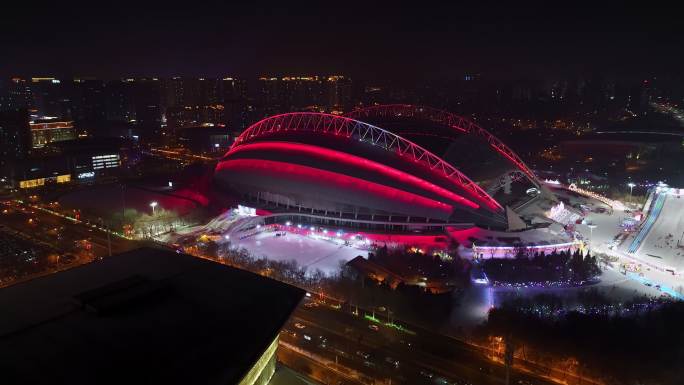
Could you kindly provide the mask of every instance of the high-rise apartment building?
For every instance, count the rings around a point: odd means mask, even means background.
[[[0,110],[0,170],[4,173],[7,169],[11,169],[15,161],[25,159],[29,154],[31,147],[31,136],[30,132],[28,111],[24,108],[14,108],[10,109]]]

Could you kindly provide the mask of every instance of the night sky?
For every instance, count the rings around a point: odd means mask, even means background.
[[[650,8],[643,4],[637,8],[601,5],[596,1],[592,6],[565,8],[542,3],[534,6],[447,6],[420,0],[402,8],[403,1],[381,4],[321,1],[304,6],[281,2],[274,5],[259,1],[247,2],[254,5],[185,1],[181,7],[171,2],[142,4],[138,2],[95,2],[68,5],[66,1],[40,6],[34,3],[0,15],[0,76],[92,76],[105,78],[158,75],[218,76],[231,75],[248,77],[264,74],[344,73],[354,77],[398,79],[458,78],[465,72],[483,73],[492,78],[547,77],[586,72],[641,76],[677,73],[684,63],[683,43],[684,34],[677,10]]]

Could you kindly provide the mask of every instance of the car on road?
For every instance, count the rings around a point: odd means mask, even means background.
[[[367,326],[370,327],[368,328],[374,331],[379,331],[379,327],[376,325],[370,324],[372,325]]]
[[[435,377],[434,383],[438,384],[439,385],[451,385],[451,382],[445,378],[443,377],[437,377],[436,379]]]
[[[59,262],[63,264],[69,264],[75,261],[76,259],[76,257],[70,254],[65,254],[59,258]]]
[[[371,368],[375,367],[375,363],[372,363],[374,362],[368,360],[364,360],[364,366]]]
[[[434,376],[435,375],[431,372],[425,371],[426,370],[421,370],[420,373],[420,375],[429,379],[432,379]]]
[[[298,329],[302,329],[306,328],[306,326],[298,322],[293,325]]]
[[[392,366],[396,369],[399,369],[400,365],[400,364],[399,360],[397,360],[389,356],[385,358],[385,362],[386,362]]]
[[[356,352],[356,356],[357,355],[365,359],[365,360],[369,360],[370,358],[370,354],[366,352],[360,350]]]

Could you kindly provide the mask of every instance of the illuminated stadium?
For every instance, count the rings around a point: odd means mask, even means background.
[[[293,223],[369,231],[403,233],[421,233],[440,232],[450,227],[477,227],[504,231],[511,228],[511,217],[516,217],[517,223],[523,222],[513,212],[527,205],[545,191],[533,173],[513,151],[489,132],[467,119],[439,110],[408,105],[388,105],[356,110],[344,116],[305,112],[290,113],[269,117],[252,125],[241,134],[216,167],[215,179],[219,187],[237,197],[243,205],[258,209],[265,223]]]

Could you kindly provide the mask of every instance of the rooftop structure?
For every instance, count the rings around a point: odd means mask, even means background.
[[[59,383],[82,384],[160,383],[171,384],[266,384],[273,374],[279,330],[304,295],[300,289],[244,271],[185,255],[158,249],[143,248],[0,290],[0,305],[4,314],[0,321],[0,363],[4,383]]]

